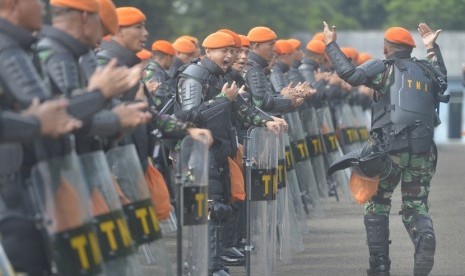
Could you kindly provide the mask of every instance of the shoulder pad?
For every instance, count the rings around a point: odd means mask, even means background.
[[[21,106],[26,107],[31,103],[32,99],[36,97],[42,100],[49,98],[51,94],[49,90],[45,85],[29,57],[25,51],[18,47],[13,48],[3,49],[0,53],[0,79],[6,87],[5,91],[18,102]]]
[[[195,78],[187,78],[179,84],[182,85],[178,89],[178,94],[179,92],[178,98],[183,110],[186,111],[198,106],[199,106],[202,101],[203,97],[203,87],[202,83]]]
[[[197,64],[189,64],[181,73],[180,75],[187,78],[191,78],[196,79],[202,83],[207,82],[208,79],[210,75],[210,72],[204,67]]]
[[[91,51],[90,51],[84,55],[81,56],[79,60],[79,67],[83,77],[85,78],[85,83],[87,84],[89,79],[95,71],[98,66],[96,57],[95,52]]]
[[[77,89],[82,88],[79,79],[79,70],[77,62],[70,53],[62,52],[57,52],[51,54],[44,64],[44,68],[45,72],[50,78],[53,83],[60,93],[68,96],[72,94],[73,91]]]
[[[371,78],[385,71],[386,67],[385,63],[381,60],[377,59],[372,59],[367,61],[356,68],[363,70],[368,78]]]

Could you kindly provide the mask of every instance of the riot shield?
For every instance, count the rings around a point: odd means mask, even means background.
[[[339,141],[343,151],[345,155],[346,154],[357,149],[361,147],[359,135],[355,120],[351,107],[346,103],[341,103],[335,107],[334,115],[336,120],[336,132],[338,135]]]
[[[247,236],[246,261],[247,275],[274,275],[275,269],[276,213],[277,180],[278,152],[277,150],[279,143],[277,136],[263,128],[252,127],[249,131],[246,143],[246,147],[247,159],[246,163],[247,219]]]
[[[208,260],[208,214],[207,210],[208,188],[208,148],[206,143],[194,140],[188,136],[182,141],[176,166],[177,170],[176,175],[181,177],[182,182],[179,188],[179,200],[180,220],[181,227],[177,230],[181,232],[178,241],[181,245],[178,255],[178,275],[195,276],[203,276],[208,274],[209,265]]]
[[[151,201],[150,196],[141,165],[136,153],[135,146],[131,144],[111,149],[106,155],[110,170],[114,178],[114,182],[119,196],[132,238],[142,254],[144,259],[143,263],[150,266],[150,272],[159,275],[174,275],[172,266],[167,253],[158,220]]]
[[[66,156],[39,162],[33,169],[33,179],[32,192],[42,217],[44,226],[50,242],[50,249],[54,265],[59,275],[99,275],[103,272],[102,258],[93,221],[90,204],[91,198],[82,171],[79,160],[74,152]]]
[[[315,216],[323,216],[324,210],[322,205],[323,203],[320,199],[318,188],[310,158],[310,154],[300,119],[298,111],[285,114],[285,118],[289,126],[289,136],[291,148],[295,161],[294,165],[301,191],[305,193],[303,198],[311,205],[313,209],[312,211]]]
[[[290,236],[297,233],[291,230],[291,216],[295,218],[294,209],[289,209],[287,175],[286,166],[286,157],[285,148],[284,133],[279,134],[278,162],[277,175],[278,190],[277,199],[277,229],[278,233],[277,237],[278,241],[278,249],[280,260],[286,263],[291,263],[292,241],[298,238]],[[297,232],[299,237],[301,233]]]
[[[352,105],[351,107],[354,117],[356,121],[356,125],[360,139],[360,143],[363,145],[369,138],[369,133],[367,127],[369,123],[368,118],[360,105]]]
[[[142,275],[142,270],[140,265],[136,258],[134,245],[122,208],[122,206],[115,188],[107,161],[103,151],[98,151],[79,156],[86,181],[91,195],[92,211],[95,221],[98,241],[100,246],[106,273],[109,275],[119,275],[123,276]]]
[[[0,275],[3,276],[14,276],[15,274],[7,256],[4,250],[2,245],[0,243]]]
[[[300,110],[300,115],[303,129],[304,129],[307,144],[309,149],[310,157],[316,180],[320,197],[325,198],[328,196],[327,182],[326,175],[326,169],[324,159],[324,154],[323,139],[320,130],[318,120],[315,109],[316,108],[310,107]]]
[[[328,165],[333,163],[336,159],[342,156],[342,151],[340,147],[336,136],[335,131],[332,120],[331,113],[328,106],[324,106],[316,110],[320,125],[320,129],[323,137],[323,143],[324,149],[326,153],[326,161]],[[336,196],[340,194],[345,201],[351,201],[351,195],[349,185],[349,175],[347,171],[339,171],[328,177],[328,181],[331,189],[336,189]]]
[[[300,234],[304,234],[309,233],[309,228],[307,222],[306,214],[304,208],[301,195],[302,195],[298,182],[297,176],[294,167],[295,162],[290,145],[288,133],[284,133],[283,138],[285,146],[286,165],[288,189],[288,194],[289,210],[293,210],[295,215],[289,218],[297,220],[295,222],[291,221],[291,227],[296,225],[299,227],[292,227],[291,230],[299,230]],[[301,236],[299,240],[299,234],[293,233],[292,237],[298,237],[292,240],[292,247],[293,253],[295,253],[303,251],[303,245]]]

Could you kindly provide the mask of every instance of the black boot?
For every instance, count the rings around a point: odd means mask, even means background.
[[[224,267],[220,260],[220,256],[222,247],[221,239],[222,241],[222,233],[223,227],[216,221],[210,219],[208,229],[209,227],[209,275],[216,276],[229,276],[228,269]]]
[[[367,242],[369,250],[370,257],[369,262],[370,267],[367,271],[367,276],[388,276],[390,275],[389,271],[391,262],[389,258],[389,217],[382,215],[376,215],[370,214],[364,216],[364,222],[367,234]]]
[[[414,276],[427,276],[433,268],[434,262],[434,258],[436,242],[435,237],[432,221],[429,215],[424,215],[414,214],[411,223],[407,225],[404,224],[411,238],[415,248],[414,261]]]
[[[245,264],[245,256],[235,247],[237,238],[236,235],[236,229],[238,222],[241,209],[237,208],[233,211],[232,216],[229,216],[223,225],[223,248],[222,253],[220,257],[221,262],[225,265],[230,266],[241,266]]]

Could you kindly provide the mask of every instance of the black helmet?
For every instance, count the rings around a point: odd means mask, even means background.
[[[390,172],[392,167],[392,162],[389,156],[386,152],[380,151],[379,152],[378,148],[373,146],[373,143],[368,143],[364,148],[351,152],[343,156],[332,163],[328,171],[328,174],[331,174],[338,170],[347,169],[345,168],[351,167],[352,171],[363,177],[370,178],[377,178],[380,180],[384,179]]]

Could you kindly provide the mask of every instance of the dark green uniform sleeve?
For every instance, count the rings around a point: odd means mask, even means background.
[[[235,100],[234,99],[233,106],[233,110],[238,120],[244,124],[248,125],[263,126],[269,121],[273,120],[269,115],[261,110],[255,106],[249,103],[239,94]]]

